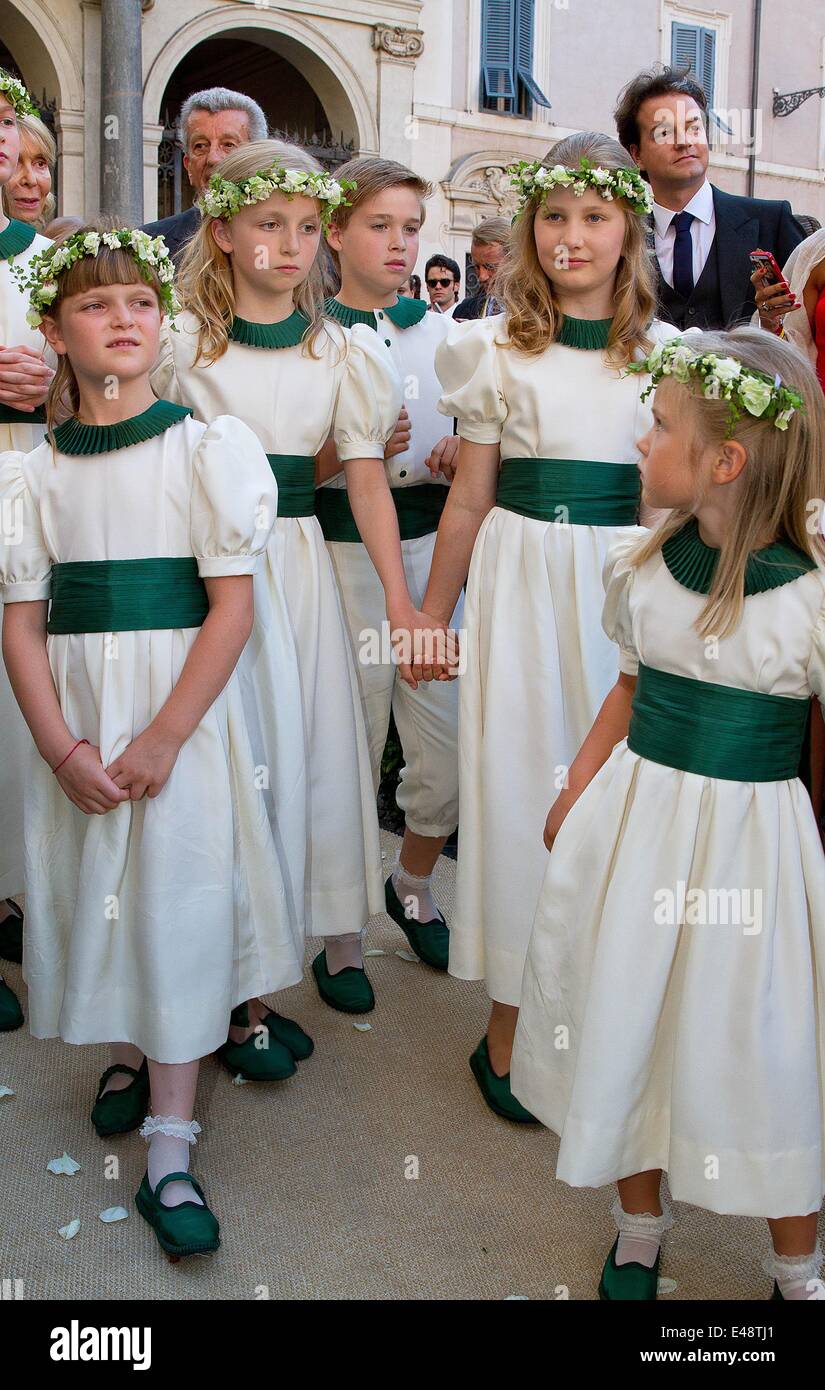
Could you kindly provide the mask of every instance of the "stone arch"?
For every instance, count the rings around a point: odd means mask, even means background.
[[[318,26],[302,16],[283,12],[273,13],[243,4],[233,4],[218,12],[211,10],[182,25],[163,45],[148,74],[144,86],[144,123],[157,126],[160,119],[163,95],[174,71],[183,58],[202,41],[220,36],[242,38],[276,50],[295,67],[313,87],[327,114],[331,129],[337,134],[340,130],[362,153],[377,153],[379,146],[378,127],[361,77]]]
[[[63,30],[43,0],[0,0],[0,27],[4,43],[13,54],[27,85],[35,96],[40,96],[44,90],[55,96],[59,110],[82,112],[84,107],[84,88],[82,74],[76,55],[67,44]]]

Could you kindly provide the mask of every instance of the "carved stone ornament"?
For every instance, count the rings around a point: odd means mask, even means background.
[[[407,29],[402,26],[391,26],[381,23],[373,25],[373,48],[399,58],[418,58],[423,52],[423,32],[416,30]]]
[[[510,184],[510,177],[503,166],[486,166],[484,170],[465,184],[464,188],[484,192],[497,206],[498,215],[511,217],[515,214],[518,204],[518,193]]]

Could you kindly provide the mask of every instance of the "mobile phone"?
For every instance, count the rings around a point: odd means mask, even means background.
[[[791,299],[795,298],[790,287],[772,253],[761,249],[757,249],[748,254],[754,269],[761,268],[767,272],[763,280],[763,286],[780,284]]]

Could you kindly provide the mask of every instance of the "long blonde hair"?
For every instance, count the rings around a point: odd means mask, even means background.
[[[739,478],[741,487],[737,512],[722,544],[711,588],[695,626],[700,635],[726,636],[736,628],[743,613],[745,572],[749,554],[763,544],[765,535],[790,543],[825,568],[825,541],[820,531],[825,485],[825,397],[812,369],[795,348],[764,330],[743,327],[727,332],[709,332],[690,336],[690,349],[734,358],[744,366],[775,378],[801,395],[805,409],[794,413],[785,432],[767,420],[743,413],[732,436],[747,450],[747,462]],[[725,437],[730,403],[705,399],[694,381],[679,387],[684,408],[687,442],[691,460],[696,464],[703,449],[720,445]],[[690,508],[676,508],[632,554],[631,561],[636,567],[658,553],[665,541],[694,515]],[[676,391],[678,385],[669,377],[668,389]],[[810,529],[815,514],[816,530]]]
[[[541,354],[558,336],[563,320],[555,286],[540,265],[534,233],[534,217],[546,194],[538,188],[513,224],[508,250],[490,286],[493,296],[504,304],[510,345],[530,356]],[[619,200],[625,216],[625,235],[616,275],[613,316],[607,350],[607,360],[615,369],[627,366],[639,350],[649,351],[652,344],[646,333],[656,308],[655,280],[647,240],[647,230],[642,218]],[[542,160],[549,167],[559,164],[577,168],[582,156],[607,170],[636,169],[633,161],[618,142],[599,132],[579,132],[556,143]]]
[[[184,251],[176,284],[183,307],[192,312],[198,321],[198,345],[195,364],[202,360],[207,366],[219,359],[227,350],[229,329],[235,314],[235,299],[231,257],[218,246],[211,233],[212,218],[204,216],[198,229]],[[220,176],[233,181],[243,180],[277,162],[291,168],[309,172],[321,172],[321,165],[298,146],[276,139],[249,142],[220,162]],[[314,349],[319,335],[324,332],[322,272],[317,256],[309,274],[296,291],[293,304],[310,322],[303,339],[304,350],[315,359],[320,355]]]

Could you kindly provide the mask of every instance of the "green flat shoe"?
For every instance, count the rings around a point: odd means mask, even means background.
[[[220,1247],[219,1222],[206,1204],[203,1189],[189,1172],[174,1172],[163,1177],[153,1192],[146,1172],[134,1200],[139,1212],[153,1229],[161,1248],[169,1255],[176,1258],[190,1255],[211,1253]],[[187,1181],[205,1205],[188,1201],[172,1207],[163,1206],[160,1195],[164,1187],[172,1181]]]
[[[421,924],[407,917],[404,907],[396,892],[390,875],[385,885],[385,897],[387,913],[403,931],[416,955],[426,964],[439,971],[446,971],[448,966],[449,948],[449,931],[442,915],[430,923]]]
[[[649,1268],[638,1262],[630,1262],[621,1266],[616,1266],[615,1257],[619,1237],[617,1237],[605,1263],[598,1290],[599,1298],[605,1301],[652,1301],[656,1299],[661,1255],[661,1247],[658,1253],[654,1266]]]
[[[216,1055],[222,1063],[234,1076],[240,1074],[245,1080],[262,1082],[289,1079],[297,1070],[293,1054],[267,1024],[266,1034],[267,1046],[258,1046],[259,1032],[254,1032],[242,1043],[235,1043],[230,1039],[217,1050]],[[249,1027],[249,1017],[247,1004],[243,1003],[231,1011],[231,1024],[237,1027]]]
[[[536,1119],[512,1094],[510,1087],[510,1073],[500,1077],[495,1074],[490,1061],[486,1034],[470,1058],[470,1066],[486,1103],[497,1115],[508,1120],[520,1123],[539,1123]]]
[[[6,899],[6,905],[12,909],[12,914],[0,922],[0,957],[18,964],[22,964],[22,941],[23,913],[17,904],[12,899]]]
[[[372,1011],[375,1005],[375,995],[364,968],[347,967],[335,975],[330,975],[327,968],[325,949],[312,961],[312,970],[322,1000],[331,1007],[339,1011],[351,1014],[360,1014]]]
[[[16,996],[9,986],[0,977],[0,1032],[12,1031],[21,1027],[24,1021],[24,1016]]]
[[[139,1127],[147,1113],[150,1093],[150,1083],[146,1058],[137,1070],[126,1065],[116,1064],[107,1068],[101,1076],[95,1101],[90,1117],[99,1137],[104,1138],[117,1134],[129,1132]],[[104,1093],[104,1089],[111,1076],[116,1073],[129,1074],[133,1079],[128,1087]]]
[[[300,1026],[297,1022],[271,1010],[262,1021],[271,1035],[277,1042],[286,1047],[296,1061],[305,1060],[311,1056],[314,1050],[314,1041]]]

